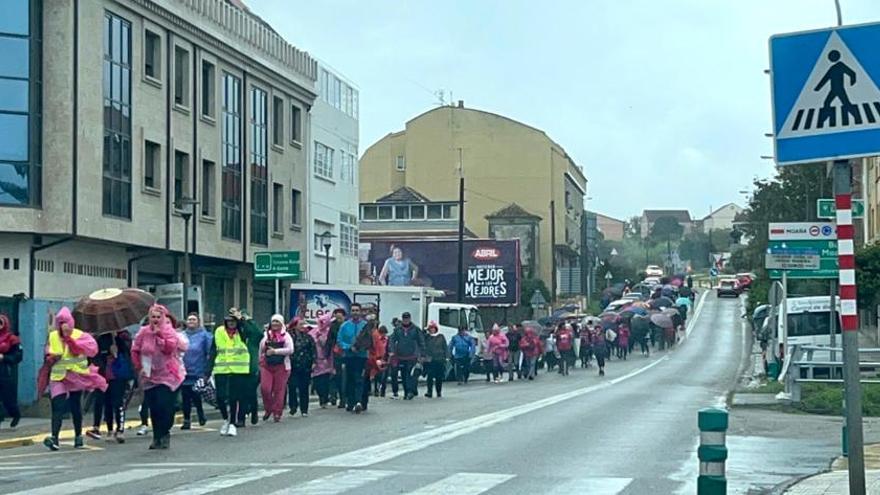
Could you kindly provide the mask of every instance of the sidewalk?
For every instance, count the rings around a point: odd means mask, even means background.
[[[790,495],[849,495],[848,483],[847,458],[839,457],[832,464],[831,471],[810,477],[802,480],[789,487],[784,493]],[[865,447],[866,485],[867,493],[880,495],[880,444],[872,444]]]

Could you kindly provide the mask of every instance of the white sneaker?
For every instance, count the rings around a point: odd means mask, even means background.
[[[237,429],[235,425],[233,424],[229,424],[228,428],[227,435],[233,437],[237,436]]]
[[[149,429],[147,425],[140,425],[136,431],[136,435],[139,436],[145,436],[149,431]]]
[[[227,421],[221,426],[220,431],[220,435],[222,436],[226,436],[229,434],[229,430],[232,425]]]

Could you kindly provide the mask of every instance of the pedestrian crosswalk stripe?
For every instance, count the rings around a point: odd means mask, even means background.
[[[515,477],[514,475],[504,474],[472,473],[456,473],[431,484],[408,493],[411,495],[443,495],[454,493],[457,495],[479,495]]]
[[[12,493],[7,495],[55,495],[61,493],[68,495],[83,493],[95,489],[105,489],[110,486],[114,486],[177,472],[182,469],[133,469],[124,471],[91,477],[72,482],[70,481]]]
[[[270,495],[338,495],[362,487],[366,485],[400,473],[395,471],[373,470],[347,470],[311,480],[302,484],[277,491]]]
[[[553,488],[546,491],[546,495],[566,495],[578,493],[605,495],[609,495],[621,493],[632,482],[632,478],[598,477],[593,478],[580,478],[561,483],[556,484]]]
[[[210,480],[199,480],[177,487],[172,490],[160,493],[164,495],[203,495],[230,488],[253,481],[274,476],[283,473],[289,472],[289,469],[256,469],[241,472],[226,474]]]

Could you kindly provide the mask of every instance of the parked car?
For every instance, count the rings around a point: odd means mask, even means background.
[[[656,265],[648,265],[645,270],[646,276],[649,277],[662,277],[664,274],[663,270],[660,266]]]
[[[740,290],[739,285],[736,279],[722,279],[719,283],[717,290],[717,296],[718,298],[730,296],[738,298],[740,294]]]
[[[643,284],[644,284],[648,286],[653,290],[653,286],[654,287],[661,284],[661,281],[660,277],[648,277],[644,279]]]

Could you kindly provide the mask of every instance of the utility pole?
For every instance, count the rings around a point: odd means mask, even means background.
[[[855,261],[853,251],[854,228],[852,222],[852,204],[851,165],[848,160],[835,160],[833,167],[833,183],[835,196],[839,261],[839,285],[842,327],[843,358],[845,397],[845,422],[848,444],[848,460],[849,490],[851,494],[857,495],[866,494],[863,435],[858,333],[859,326],[856,297],[857,290],[855,280]]]
[[[551,234],[551,301],[555,303],[557,296],[557,277],[556,254],[556,235],[555,212],[555,200],[550,200]]]
[[[465,182],[463,170],[463,153],[462,148],[458,148],[459,156],[459,160],[458,173],[459,177],[458,220],[458,272],[457,303],[464,303],[465,282],[464,265],[464,238],[465,220],[464,212]]]

